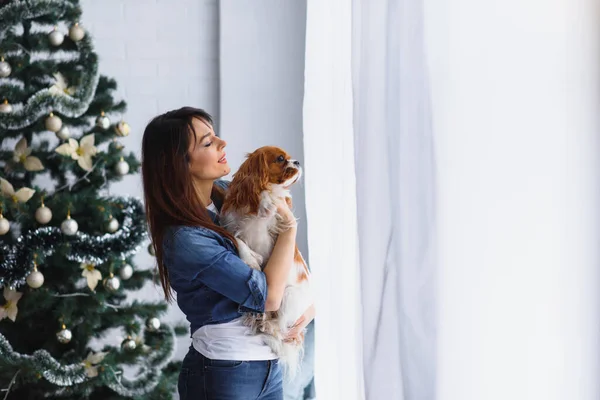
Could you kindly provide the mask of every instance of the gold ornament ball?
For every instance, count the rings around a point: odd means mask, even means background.
[[[111,273],[109,277],[104,279],[103,284],[107,291],[111,292],[112,293],[116,292],[120,287],[120,280]]]
[[[1,58],[0,61],[0,77],[4,78],[9,76],[11,74],[12,70],[12,69],[9,63],[3,60],[5,59]]]
[[[0,104],[0,113],[11,113],[13,109],[12,105],[8,103],[8,100],[4,100],[4,102]]]
[[[0,215],[0,235],[5,235],[10,229],[10,224],[8,220],[4,217]]]
[[[36,289],[42,286],[44,282],[44,278],[43,274],[36,269],[35,269],[27,276],[26,280],[27,284],[32,288]]]
[[[72,338],[72,332],[68,329],[67,329],[65,325],[62,325],[62,329],[56,334],[57,338],[58,341],[62,344],[66,344],[70,342]]]
[[[64,39],[64,34],[60,32],[55,28],[48,36],[49,42],[54,46],[59,46],[63,43]]]
[[[137,346],[135,341],[130,337],[128,337],[122,342],[121,346],[123,350],[127,351],[131,351],[135,350]]]
[[[78,230],[78,223],[73,219],[70,216],[62,222],[61,227],[61,231],[66,235],[71,236],[76,234]]]
[[[61,129],[62,125],[62,120],[57,116],[52,113],[50,113],[50,115],[46,118],[45,123],[45,128],[50,131],[54,132],[58,132]]]
[[[115,130],[118,136],[124,137],[129,135],[130,131],[130,127],[128,123],[124,121],[121,121],[116,125]]]
[[[128,163],[122,159],[115,165],[115,173],[121,176],[122,176],[126,175],[129,171],[130,168]]]
[[[96,120],[96,126],[100,127],[101,129],[106,130],[110,127],[110,120],[102,111],[102,113]]]
[[[49,223],[52,218],[52,213],[50,209],[44,205],[43,205],[36,210],[35,214],[35,218],[37,222],[43,225]]]
[[[62,126],[62,128],[56,132],[56,136],[60,139],[62,140],[66,140],[70,138],[70,131],[68,127],[66,126]]]
[[[70,27],[69,32],[69,37],[75,42],[77,42],[83,39],[85,35],[85,30],[77,23],[76,23]]]

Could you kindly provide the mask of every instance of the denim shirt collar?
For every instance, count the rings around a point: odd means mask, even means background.
[[[220,220],[218,215],[212,211],[207,209],[209,215],[215,224],[220,225]]]
[[[222,180],[218,180],[214,182],[216,183],[215,184],[225,191],[228,189],[229,183],[230,182]],[[218,214],[210,210],[207,210],[209,214],[209,215],[215,224],[220,225],[219,217]],[[212,201],[218,211],[220,212],[222,205],[223,205],[221,200],[217,198],[211,198]]]

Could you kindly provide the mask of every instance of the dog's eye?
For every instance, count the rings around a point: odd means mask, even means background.
[[[276,161],[280,163],[284,162],[285,160],[284,156],[282,155],[280,155],[277,159]]]

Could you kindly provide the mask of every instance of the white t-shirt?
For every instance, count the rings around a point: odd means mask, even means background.
[[[251,334],[250,328],[243,324],[243,316],[229,322],[202,326],[193,333],[192,338],[192,342],[195,349],[200,353],[209,359],[224,360],[249,361],[271,360],[279,358],[264,341],[262,334],[257,335]],[[219,213],[213,202],[206,208],[212,212]]]

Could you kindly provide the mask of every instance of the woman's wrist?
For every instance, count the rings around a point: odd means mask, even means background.
[[[294,222],[284,226],[283,230],[280,233],[280,235],[285,235],[283,234],[296,237],[295,236],[297,232],[297,224],[294,220]]]

